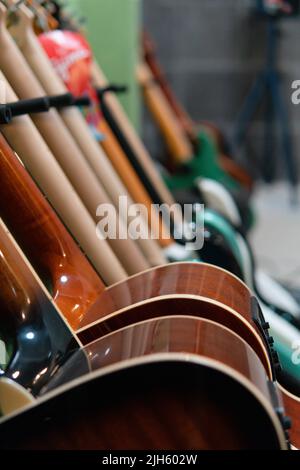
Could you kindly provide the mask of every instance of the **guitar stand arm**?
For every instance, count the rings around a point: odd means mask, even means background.
[[[68,107],[76,106],[80,107],[89,106],[91,102],[90,98],[86,95],[79,97],[75,97],[71,92],[59,95],[40,97],[32,99],[20,100],[12,103],[0,104],[0,124],[9,124],[13,118],[24,115],[36,113],[48,112],[51,108],[60,109]],[[97,88],[96,91],[98,97],[101,102],[106,92],[121,93],[127,92],[128,86],[111,84],[103,88]]]
[[[48,101],[47,97],[43,97],[34,99],[26,100],[20,100],[16,102],[12,103],[2,104],[0,106],[0,124],[6,124],[10,123],[13,118],[27,114],[36,113],[40,113],[49,111],[50,107],[49,101]]]
[[[24,115],[36,113],[48,112],[51,108],[60,109],[73,106],[90,106],[90,99],[88,96],[76,97],[71,93],[66,93],[61,95],[47,96],[26,100],[20,100],[12,103],[0,104],[0,124],[9,124],[13,118]]]
[[[102,101],[103,98],[105,94],[111,92],[111,93],[120,94],[128,92],[129,88],[127,85],[110,84],[102,88],[95,88],[95,90],[100,101]]]

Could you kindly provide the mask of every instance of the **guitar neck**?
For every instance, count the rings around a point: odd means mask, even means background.
[[[156,82],[150,69],[145,62],[141,62],[137,68],[137,79],[143,91],[146,103],[163,136],[170,153],[177,164],[182,164],[190,161],[193,155],[193,149],[191,144],[178,122],[168,102],[160,88]]]
[[[106,98],[107,105],[117,124],[121,130],[130,146],[134,152],[148,179],[158,195],[161,202],[165,203],[171,206],[175,204],[175,200],[166,186],[162,179],[153,162],[151,157],[140,138],[135,130],[117,98],[113,93],[107,93]],[[93,82],[96,87],[102,88],[108,85],[108,82],[103,72],[98,64],[94,61],[92,68],[92,72]]]
[[[193,144],[197,142],[197,136],[195,128],[195,125],[182,107],[177,100],[167,81],[166,77],[164,75],[156,57],[154,45],[148,34],[144,32],[142,39],[143,51],[145,60],[151,71],[155,79],[159,85],[169,103],[177,117],[183,129]]]

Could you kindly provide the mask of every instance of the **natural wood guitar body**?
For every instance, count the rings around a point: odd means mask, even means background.
[[[285,437],[278,418],[272,406],[266,373],[256,354],[246,343],[228,329],[207,320],[181,316],[156,319],[124,329],[87,346],[86,350],[92,372],[64,385],[77,362],[75,355],[73,368],[71,361],[51,385],[43,390],[48,392],[35,405],[14,418],[4,421],[0,428],[0,447],[14,449],[158,449],[286,449]]]
[[[44,283],[48,288],[55,302],[72,325],[72,318],[79,319],[83,317],[99,296],[105,290],[105,285],[89,263],[78,246],[32,179],[14,153],[2,135],[0,133],[0,215],[12,233]]]
[[[76,331],[82,343],[86,344],[110,332],[136,322],[160,316],[162,311],[170,315],[183,314],[189,314],[214,320],[230,328],[250,343],[261,359],[269,375],[272,375],[268,357],[262,337],[259,329],[253,320],[253,296],[247,287],[237,278],[226,271],[204,263],[175,263],[146,271],[108,288],[103,292],[82,321],[78,323]]]

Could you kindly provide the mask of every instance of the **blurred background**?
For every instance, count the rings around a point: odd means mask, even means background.
[[[255,0],[68,0],[69,9],[85,19],[86,30],[96,56],[110,80],[128,84],[131,92],[121,98],[131,120],[142,136],[153,157],[161,161],[165,160],[165,148],[159,133],[143,103],[134,75],[135,68],[140,56],[140,30],[147,30],[154,42],[158,59],[166,76],[178,99],[195,122],[202,121],[211,121],[221,129],[232,147],[234,131],[242,105],[258,73],[265,67],[267,50],[267,20],[254,14]],[[300,270],[298,266],[298,241],[300,237],[299,203],[290,204],[291,189],[288,183],[279,123],[275,120],[272,138],[273,147],[266,164],[264,156],[264,123],[266,103],[263,99],[250,125],[245,144],[239,149],[234,149],[234,158],[244,166],[256,181],[253,203],[257,216],[257,223],[251,234],[254,250],[264,268],[281,280],[300,285]],[[289,133],[296,169],[300,172],[300,107],[291,103],[291,83],[300,78],[300,22],[298,17],[281,19],[278,23],[279,31],[277,65],[282,81],[281,90],[289,125]],[[272,166],[274,173],[272,184],[265,183],[261,166],[268,164]],[[300,192],[298,186],[293,194]]]

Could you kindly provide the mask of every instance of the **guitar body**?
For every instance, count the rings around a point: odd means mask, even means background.
[[[20,414],[3,420],[0,429],[0,449],[70,449],[74,450],[167,449],[286,449],[287,445],[282,427],[274,409],[266,374],[258,358],[251,348],[237,336],[225,328],[210,321],[183,316],[174,318],[163,317],[126,328],[87,346],[85,350],[89,358],[91,373],[68,382],[70,371],[74,370],[78,362],[75,356],[44,390],[44,396]]]
[[[87,344],[102,336],[134,323],[161,316],[162,311],[170,315],[179,315],[186,314],[213,320],[230,328],[248,342],[260,357],[269,375],[272,376],[268,355],[265,348],[265,338],[262,332],[259,318],[258,306],[247,287],[238,279],[226,271],[203,263],[175,263],[147,271],[106,289],[82,320],[77,324],[76,333],[82,344]]]
[[[225,233],[220,231],[218,227],[205,222],[204,244],[201,250],[201,261],[207,263],[217,266],[228,271],[243,280],[244,279],[243,272],[243,266],[239,261],[240,256],[236,256],[236,252],[232,250],[232,246]]]
[[[223,190],[228,191],[229,195],[234,201],[237,210],[241,219],[244,230],[248,230],[254,223],[254,218],[251,207],[249,207],[249,192],[227,174],[217,161],[217,150],[212,138],[203,130],[199,135],[199,149],[192,161],[177,169],[174,173],[165,175],[164,179],[169,189],[174,192],[181,190],[186,190],[191,191],[200,186],[198,181],[202,178],[213,180],[224,186]],[[205,198],[205,192],[201,192]],[[205,201],[209,206],[209,201]],[[216,193],[216,198],[218,197],[218,193]]]
[[[12,150],[2,135],[0,135],[0,211],[2,219],[17,241],[52,296],[57,306],[69,320],[72,327],[72,318],[82,318],[106,287],[105,286],[58,217]]]
[[[16,400],[21,402],[26,395],[25,391],[30,392],[31,396],[36,396],[51,377],[71,354],[79,349],[81,344],[73,334],[45,291],[38,278],[34,276],[33,272],[25,257],[7,230],[4,224],[0,220],[0,248],[1,252],[0,263],[0,328],[2,338],[13,342],[13,350],[8,362],[1,372],[1,381],[13,380],[23,388]],[[13,399],[3,401],[1,396],[0,412],[7,413],[17,405]],[[82,353],[78,352],[80,358]]]

